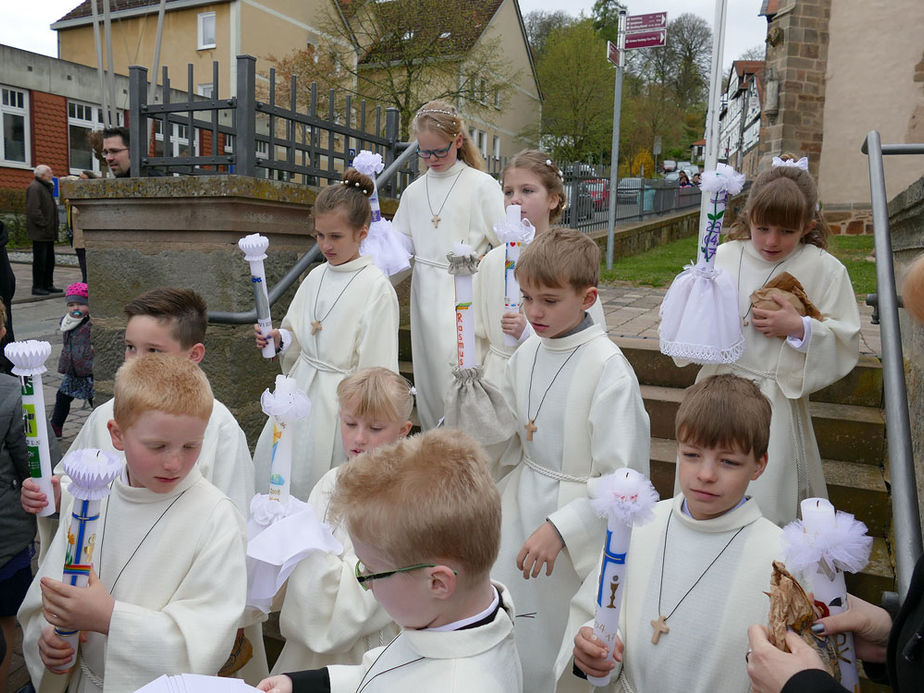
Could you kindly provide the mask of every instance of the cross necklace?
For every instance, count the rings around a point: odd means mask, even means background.
[[[317,292],[315,295],[313,314],[316,318],[311,323],[312,328],[310,333],[313,335],[322,330],[322,321],[328,317],[350,285],[368,265],[366,265],[353,273],[353,275],[337,296],[326,312],[322,317],[317,318],[318,302],[323,282],[328,270],[328,266],[325,266],[324,271],[319,282]]]
[[[650,621],[653,631],[651,643],[657,645],[662,634],[667,634],[670,630],[666,622],[676,611],[677,609],[712,567],[724,553],[737,536],[742,532],[746,525],[739,528],[700,575],[668,614],[664,615],[661,609],[661,600],[663,592],[663,583],[668,534],[673,511],[671,510],[666,524],[662,554],[658,599],[658,618]]]
[[[778,268],[790,258],[786,257],[775,264],[771,269],[764,281],[758,289],[762,289],[767,283]],[[738,294],[740,295],[740,290],[741,268],[744,250],[744,245],[742,245],[739,257],[737,283]],[[749,324],[748,318],[753,307],[749,299],[748,309],[742,318],[742,323],[746,328]]]
[[[534,356],[530,373],[527,401],[527,415],[528,423],[524,426],[527,433],[527,440],[532,442],[534,433],[538,430],[535,421],[547,396],[558,376],[577,351],[584,345],[581,344],[574,348],[556,372],[541,398],[535,414],[530,417],[529,410],[532,398],[531,396],[534,374],[538,356],[541,346],[536,349]]]
[[[451,185],[443,201],[438,210],[434,212],[430,199],[429,190],[429,175],[424,175],[426,195],[429,209],[432,215],[431,220],[435,229],[437,228],[441,220],[440,214],[445,206],[453,189],[464,171],[466,169],[463,167],[456,176]]]

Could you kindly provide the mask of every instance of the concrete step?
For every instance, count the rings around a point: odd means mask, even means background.
[[[693,383],[700,367],[696,365],[678,367],[671,358],[661,354],[657,339],[619,337],[612,339],[621,349],[632,366],[640,383],[657,386],[686,388]],[[879,359],[869,355],[861,355],[857,366],[845,377],[833,384],[811,395],[811,401],[835,403],[878,408],[882,406],[882,371]]]
[[[817,402],[811,402],[809,406],[820,453],[823,459],[844,460],[878,466],[885,460],[885,422],[882,410],[873,407]],[[674,437],[675,415],[683,396],[683,390],[677,387],[642,385],[641,391],[651,422],[651,436],[658,438],[670,438]]]

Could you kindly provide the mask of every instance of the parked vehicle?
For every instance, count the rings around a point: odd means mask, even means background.
[[[588,184],[582,181],[578,185],[578,198],[576,202],[572,199],[574,187],[573,183],[565,182],[566,204],[562,213],[562,223],[566,225],[575,225],[582,221],[592,219],[594,211],[593,199]],[[575,208],[578,211],[574,213]]]
[[[619,180],[617,184],[617,202],[620,204],[638,204],[640,192],[643,186],[643,179],[639,177],[627,177]]]
[[[594,211],[600,211],[608,208],[609,200],[609,181],[605,179],[592,179],[586,182],[592,199],[593,207]]]

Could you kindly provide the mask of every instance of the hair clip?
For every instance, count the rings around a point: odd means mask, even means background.
[[[458,117],[457,113],[451,111],[440,109],[420,109],[415,116],[415,119],[421,115],[432,114],[440,114],[447,115],[453,117]]]
[[[545,164],[555,172],[556,172],[559,178],[563,180],[563,172],[554,165],[551,159],[546,159]]]
[[[781,167],[795,167],[805,171],[809,171],[808,159],[807,157],[803,157],[798,160],[789,159],[784,160],[779,157],[773,157],[772,162],[772,168]]]
[[[411,396],[416,396],[417,394],[417,392],[416,387],[412,386],[411,386],[408,391]]]

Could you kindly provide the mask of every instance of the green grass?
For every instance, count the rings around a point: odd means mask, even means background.
[[[605,269],[605,263],[601,265],[601,283],[628,284],[638,286],[667,287],[685,265],[696,259],[696,238],[690,237],[659,246],[642,254],[615,259],[612,272]],[[873,236],[832,236],[828,250],[846,266],[856,294],[861,297],[876,291],[875,264],[872,260]]]

